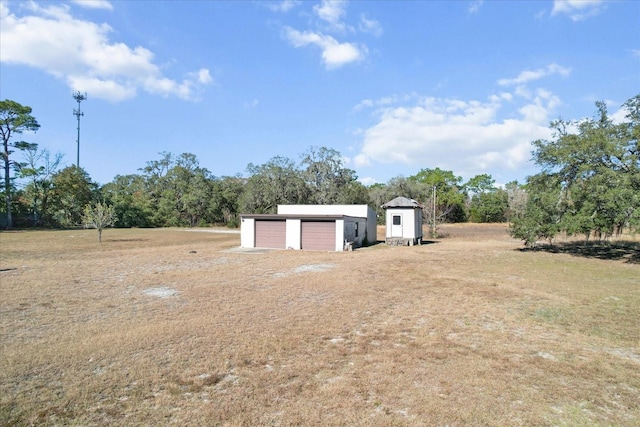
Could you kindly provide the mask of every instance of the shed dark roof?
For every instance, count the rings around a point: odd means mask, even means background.
[[[421,208],[423,207],[420,203],[415,200],[404,197],[397,197],[382,205],[382,208],[386,209],[387,208]]]

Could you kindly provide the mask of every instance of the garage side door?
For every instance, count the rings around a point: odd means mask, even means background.
[[[285,249],[286,245],[286,221],[282,220],[255,220],[255,246],[259,248],[268,248]]]
[[[335,241],[336,225],[335,221],[303,221],[301,224],[301,247],[305,250],[318,250],[335,251],[336,245]]]

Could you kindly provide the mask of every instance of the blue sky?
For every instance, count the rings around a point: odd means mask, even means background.
[[[539,171],[530,161],[531,141],[551,137],[548,123],[558,117],[572,120],[595,115],[594,101],[607,101],[610,113],[618,117],[621,103],[640,92],[640,1],[338,1],[118,1],[94,0],[57,2],[1,1],[0,6],[0,97],[30,106],[42,129],[22,138],[52,152],[63,152],[65,166],[76,163],[76,121],[72,91],[86,92],[89,98],[82,103],[80,163],[94,181],[104,185],[118,175],[134,174],[162,152],[191,153],[216,176],[244,174],[249,163],[261,164],[278,155],[296,160],[311,147],[325,146],[338,150],[363,183],[387,182],[391,177],[412,175],[424,168],[442,167],[466,179],[489,172],[499,184],[524,178]]]

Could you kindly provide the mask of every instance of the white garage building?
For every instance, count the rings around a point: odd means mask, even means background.
[[[377,239],[376,216],[375,211],[366,205],[278,205],[278,214],[253,214],[241,215],[241,248],[267,248],[280,249],[342,251],[350,247],[359,247],[369,243],[375,243]]]

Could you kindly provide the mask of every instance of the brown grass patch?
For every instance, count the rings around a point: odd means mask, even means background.
[[[640,267],[621,258],[607,259],[546,251],[522,252],[520,243],[509,238],[503,225],[442,226],[448,237],[433,244],[411,247],[374,246],[343,253],[288,251],[246,254],[226,250],[239,245],[239,234],[190,233],[174,229],[144,230],[106,230],[102,244],[97,244],[95,230],[0,233],[0,424],[7,425],[338,425],[493,425],[639,425],[640,416]]]

